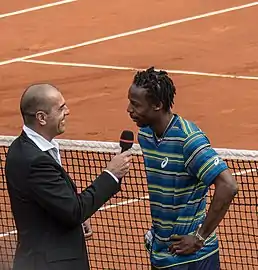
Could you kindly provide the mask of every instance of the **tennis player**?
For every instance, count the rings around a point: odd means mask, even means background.
[[[129,104],[127,110],[131,118],[139,128],[138,138],[144,157],[149,193],[152,221],[152,226],[145,236],[145,245],[150,254],[152,269],[195,270],[220,270],[218,238],[214,232],[225,215],[232,201],[238,190],[237,184],[224,161],[218,155],[211,146],[209,140],[203,131],[193,123],[172,112],[176,89],[171,79],[165,71],[157,71],[152,67],[144,71],[137,72],[128,93]],[[206,197],[209,187],[214,184],[215,188],[213,200],[206,215]]]

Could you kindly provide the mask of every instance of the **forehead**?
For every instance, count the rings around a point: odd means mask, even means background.
[[[65,104],[65,100],[61,93],[60,92],[56,90],[57,91],[49,91],[46,96],[45,102],[48,104],[49,108],[53,110],[57,110]]]
[[[146,101],[147,103],[146,95],[147,97],[147,90],[145,88],[139,87],[138,87],[134,84],[133,83],[129,89],[128,96],[128,97],[130,100],[143,102]]]
[[[61,93],[58,91],[54,91],[50,92],[48,96],[49,100],[51,100],[54,104],[58,104],[57,105],[65,102],[65,100]]]

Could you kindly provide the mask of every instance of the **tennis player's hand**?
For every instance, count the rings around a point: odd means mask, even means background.
[[[186,255],[194,253],[199,250],[203,247],[203,242],[201,241],[196,237],[192,235],[183,235],[181,236],[172,236],[171,239],[173,241],[172,245],[168,248],[171,253],[173,254],[182,255]]]
[[[129,150],[117,155],[108,163],[107,170],[108,170],[119,179],[123,178],[129,170],[131,161],[132,159],[132,155],[130,151],[131,150]]]
[[[88,240],[92,237],[93,233],[91,226],[89,222],[89,220],[85,220],[83,224],[82,223],[83,229],[85,240]]]

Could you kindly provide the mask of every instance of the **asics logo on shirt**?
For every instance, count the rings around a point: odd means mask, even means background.
[[[214,160],[214,164],[216,167],[219,163],[220,162],[219,157],[216,157]]]
[[[167,157],[165,157],[161,164],[161,168],[165,168],[168,163],[168,161],[169,161]]]

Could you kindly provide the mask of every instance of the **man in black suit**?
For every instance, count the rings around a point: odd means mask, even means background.
[[[120,190],[119,180],[128,172],[131,159],[131,154],[127,151],[114,157],[109,163],[106,168],[91,185],[78,195],[75,184],[63,168],[61,162],[58,145],[54,138],[65,131],[65,123],[69,110],[61,93],[53,86],[46,84],[37,84],[29,87],[22,96],[20,106],[24,124],[23,130],[20,136],[13,142],[8,151],[5,170],[11,206],[18,232],[18,242],[14,262],[14,270],[88,270],[89,266],[82,225],[91,216],[107,201]]]

